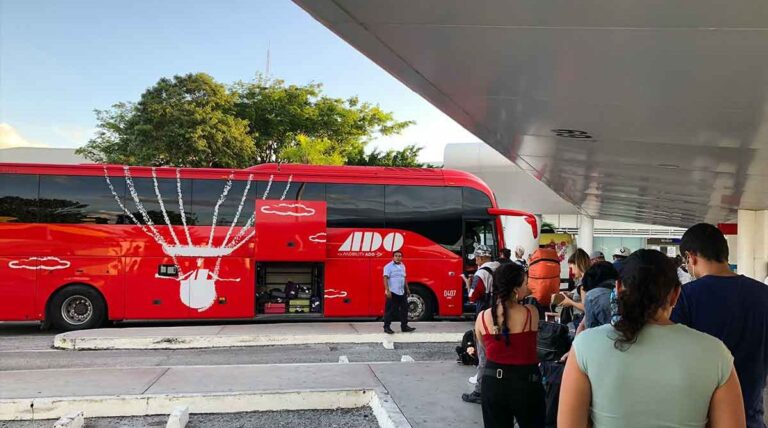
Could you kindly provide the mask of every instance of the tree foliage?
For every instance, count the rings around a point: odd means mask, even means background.
[[[422,148],[414,145],[410,145],[401,150],[389,150],[385,152],[375,149],[367,154],[361,149],[348,158],[347,164],[366,166],[388,166],[411,167],[425,167],[426,165],[418,161],[418,156]]]
[[[421,166],[417,161],[420,147],[410,146],[401,151],[391,150],[383,153],[377,150],[365,155],[365,147],[376,137],[398,134],[414,122],[410,121],[396,121],[392,114],[354,97],[346,99],[329,97],[323,94],[321,85],[316,83],[300,86],[258,76],[251,82],[237,82],[229,87],[217,82],[208,74],[199,73],[162,79],[143,93],[137,103],[124,102],[113,105],[109,110],[96,110],[98,134],[77,152],[96,162],[126,164],[241,168],[265,162],[294,162],[337,165],[341,164],[407,166]]]
[[[311,138],[304,135],[300,135],[296,137],[295,144],[287,145],[283,147],[277,157],[285,162],[320,165],[344,165],[345,161],[345,156],[340,150],[339,146],[335,144],[330,140],[326,138]]]
[[[98,129],[96,136],[77,152],[96,162],[148,165],[163,165],[197,167],[233,167],[246,166],[242,159],[252,159],[256,153],[253,141],[248,134],[248,122],[234,115],[236,97],[206,74],[200,73],[161,79],[157,84],[143,93],[137,103],[122,103],[114,105],[111,110],[97,111]]]

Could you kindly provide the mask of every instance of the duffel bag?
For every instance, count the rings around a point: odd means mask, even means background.
[[[570,350],[571,343],[568,332],[568,327],[562,324],[555,322],[539,321],[537,340],[537,354],[540,362],[549,361],[557,361]]]

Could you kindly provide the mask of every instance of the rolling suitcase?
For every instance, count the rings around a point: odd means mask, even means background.
[[[289,299],[289,305],[288,312],[293,313],[310,313],[310,299]]]
[[[264,313],[267,314],[285,314],[286,312],[286,307],[285,303],[265,303],[264,308]]]

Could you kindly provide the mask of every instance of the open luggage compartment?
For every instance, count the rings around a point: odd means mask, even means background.
[[[265,262],[257,264],[257,276],[256,280],[257,288],[257,314],[262,315],[317,316],[322,316],[323,284],[323,263]]]

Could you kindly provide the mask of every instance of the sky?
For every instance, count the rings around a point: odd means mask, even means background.
[[[270,76],[293,84],[322,83],[326,94],[336,97],[359,96],[361,100],[377,104],[400,120],[415,120],[416,124],[398,136],[379,138],[371,145],[381,149],[401,148],[409,144],[424,146],[421,161],[442,161],[445,143],[480,141],[338,37],[289,0],[162,0],[99,1],[93,0],[0,0],[0,147],[27,145],[55,147],[80,147],[94,134],[96,124],[94,109],[106,109],[116,102],[138,100],[140,94],[163,77],[196,72],[206,72],[223,84],[252,79],[255,74],[266,70],[267,49],[270,53]]]

